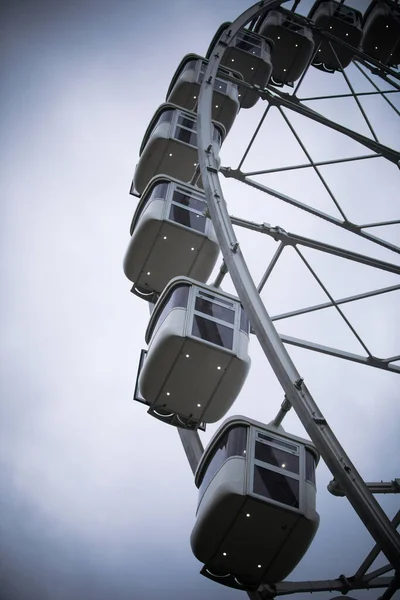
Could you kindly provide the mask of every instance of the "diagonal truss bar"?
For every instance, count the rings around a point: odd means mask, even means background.
[[[281,105],[297,113],[302,115],[343,134],[381,155],[388,160],[397,165],[400,159],[400,152],[392,149],[382,144],[329,119],[319,113],[304,105],[297,99],[277,89],[272,92],[267,89],[260,92],[260,96],[271,104],[276,105]]]
[[[240,169],[246,158],[252,146],[267,115],[271,107],[271,104],[268,104],[268,105],[262,116],[258,125],[249,143],[239,164],[238,167]]]
[[[384,588],[388,588],[395,578],[391,577],[380,577],[370,581],[360,581],[352,587],[353,581],[344,577],[332,580],[308,581],[285,581],[272,586],[264,583],[259,589],[261,600],[269,600],[278,596],[300,593],[332,592],[336,591],[345,594],[350,590],[375,589]]]
[[[263,170],[246,172],[243,174],[246,176],[252,176],[257,175],[274,173],[314,167],[326,166],[336,164],[341,164],[346,162],[350,162],[363,160],[373,158],[380,158],[380,155],[376,154],[367,155],[323,161],[313,161],[313,163],[306,163],[302,164]],[[240,169],[240,164],[237,168]]]
[[[320,180],[328,194],[334,203],[337,209],[340,213],[344,221],[348,222],[348,219],[345,214],[339,203],[332,192],[325,179],[320,172],[306,148],[300,137],[297,133],[293,125],[283,110],[279,105],[278,107],[279,111],[298,143],[303,151],[306,155],[308,159],[316,174]]]
[[[377,136],[361,104],[359,99],[355,93],[355,91],[341,63],[333,45],[329,40],[329,45],[334,55],[336,60],[340,66],[341,73],[346,82],[346,83],[349,88],[352,95],[371,133],[376,142],[379,141]]]
[[[400,285],[396,285],[367,292],[360,294],[338,299],[333,302],[328,302],[319,304],[272,316],[270,320],[274,321],[281,320],[325,309],[338,305],[360,300],[393,291],[400,290]]]
[[[371,79],[369,79],[374,86],[376,87],[377,91],[372,92],[355,92],[354,94],[350,93],[344,94],[335,94],[319,96],[307,97],[297,99],[301,102],[309,101],[308,102],[320,100],[335,99],[346,98],[350,98],[354,96],[360,97],[361,96],[368,96],[389,94],[394,93],[398,93],[400,90],[379,90],[378,86],[373,83]],[[358,64],[354,65],[361,70],[361,66],[360,68]],[[367,78],[369,77],[362,71]]]
[[[343,312],[341,308],[336,304],[332,296],[328,290],[309,263],[297,246],[295,246],[295,250],[305,265],[326,295],[328,296],[329,300],[333,303],[334,307],[363,348],[371,359],[372,355],[368,348],[349,320]]]
[[[366,224],[360,225],[360,228],[364,229],[367,228],[371,228],[385,226],[400,224],[400,220],[393,220],[391,221],[379,222]]]
[[[388,359],[382,359],[374,357],[367,357],[324,345],[314,343],[309,341],[294,337],[280,334],[280,338],[283,343],[296,346],[305,349],[347,360],[367,366],[372,367],[396,373],[400,373],[400,366],[392,365]]]
[[[375,544],[375,545],[352,578],[353,580],[357,581],[363,578],[365,574],[372,565],[380,553],[381,551],[379,544]],[[400,509],[394,517],[392,521],[393,527],[397,528],[400,523]]]
[[[389,564],[387,564],[371,572],[366,574],[363,579],[364,579],[364,581],[368,582],[393,570],[393,566]]]
[[[254,188],[264,192],[285,202],[309,213],[346,230],[350,231],[355,234],[370,241],[400,254],[400,248],[393,244],[361,230],[359,226],[348,222],[344,222],[339,219],[312,207],[274,189],[247,178],[241,171],[232,169],[229,167],[222,167],[218,170],[227,178],[233,178]]]
[[[385,94],[394,93],[398,93],[399,91],[398,89],[394,90],[380,90],[376,84],[362,68],[358,63],[354,62],[355,67],[359,70],[374,88],[375,88],[376,92],[368,92],[371,94],[380,94],[383,99],[387,102],[396,113],[400,116],[400,112],[394,105],[386,96]],[[363,95],[367,95],[369,93],[364,93]]]
[[[281,242],[278,247],[265,272],[262,278],[261,279],[257,289],[259,293],[261,292],[267,281],[272,272],[272,271],[281,255],[284,248],[285,247],[283,243]]]
[[[380,600],[390,600],[394,595],[400,588],[400,575],[398,574],[394,576],[391,582],[385,591],[379,599]]]
[[[286,245],[294,246],[299,245],[340,257],[389,272],[400,275],[400,266],[365,255],[348,250],[303,236],[287,232],[282,228],[278,226],[274,227],[266,223],[259,224],[236,217],[230,216],[231,224],[269,235],[276,241],[280,241]]]

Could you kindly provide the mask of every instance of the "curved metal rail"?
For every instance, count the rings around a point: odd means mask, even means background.
[[[320,452],[325,462],[361,520],[382,550],[393,568],[400,569],[400,537],[388,518],[375,499],[331,429],[297,370],[284,345],[257,291],[238,242],[230,219],[218,176],[218,165],[214,149],[211,132],[211,112],[213,88],[212,84],[225,49],[235,34],[243,27],[262,12],[283,4],[282,0],[267,0],[257,3],[241,14],[232,24],[228,31],[224,32],[214,47],[200,91],[198,109],[198,141],[200,170],[210,214],[217,236],[223,257],[239,297],[250,320],[253,330],[285,393],[303,425]]]

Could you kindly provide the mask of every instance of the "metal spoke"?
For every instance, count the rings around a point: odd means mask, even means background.
[[[378,138],[362,106],[348,77],[346,73],[331,42],[329,42],[330,47],[336,59],[339,64],[342,75],[345,80],[358,107],[374,139],[378,142]]]
[[[245,176],[252,176],[257,175],[274,173],[314,167],[326,166],[336,164],[341,164],[346,162],[350,162],[373,158],[378,158],[381,156],[377,154],[373,154],[369,155],[365,155],[354,157],[345,158],[323,161],[313,162],[313,164],[309,163],[302,164],[263,170],[247,172],[244,173]]]
[[[357,581],[361,579],[365,574],[378,557],[381,551],[379,544],[375,544],[371,551],[360,567],[353,576],[352,579]],[[400,509],[393,518],[392,523],[396,529],[400,522]]]
[[[248,154],[260,129],[271,107],[271,105],[269,104],[264,112],[262,117],[247,147],[242,158],[239,163],[238,168],[239,169],[240,169]]]
[[[347,360],[367,366],[377,368],[382,370],[389,371],[396,373],[400,373],[400,366],[392,365],[388,359],[381,359],[373,356],[367,357],[335,348],[306,340],[282,334],[279,334],[281,341],[285,344],[293,345],[305,349],[328,355],[330,356]]]
[[[378,295],[400,290],[400,285],[383,288],[335,300],[334,302],[328,302],[319,304],[272,316],[270,320],[276,321],[314,312],[342,304],[354,302],[360,300]],[[393,362],[392,358],[389,362]]]
[[[272,104],[282,105],[294,111],[334,130],[345,135],[350,138],[358,142],[371,150],[376,152],[397,165],[400,159],[400,152],[399,152],[380,143],[339,124],[329,119],[301,103],[293,97],[277,89],[273,93],[268,89],[260,91],[260,96]]]
[[[326,190],[346,223],[348,220],[345,214],[340,205],[337,201],[334,195],[330,189],[324,178],[321,174],[319,170],[314,163],[313,160],[289,119],[280,106],[278,108],[286,123],[299,144],[303,151],[306,155],[315,172]]]
[[[257,289],[260,294],[267,281],[280,256],[285,246],[281,241],[269,265],[260,281],[260,282],[257,288]]]
[[[383,99],[387,102],[396,113],[400,116],[400,112],[394,105],[386,96],[385,94],[392,93],[397,93],[400,91],[398,90],[387,90],[383,91],[379,89],[379,88],[373,80],[369,76],[361,67],[358,63],[354,62],[355,67],[359,70],[370,83],[377,91],[375,92],[370,92],[370,94],[377,93],[375,94],[380,94]]]
[[[362,96],[381,95],[385,94],[398,93],[398,90],[379,90],[374,92],[359,92],[343,94],[338,94],[328,95],[309,97],[299,98],[299,102],[311,101],[324,100],[330,99],[349,98],[356,96],[358,97]],[[360,69],[359,65],[355,65]],[[373,85],[375,84],[370,80]]]
[[[232,216],[230,216],[231,224],[238,226],[268,235],[275,240],[291,246],[300,245],[336,256],[357,262],[372,267],[397,274],[400,274],[400,265],[394,264],[359,253],[355,252],[307,237],[291,233],[278,226],[273,227],[266,223],[259,224]]]
[[[266,186],[246,177],[242,172],[229,168],[223,167],[219,170],[224,176],[234,178],[254,188],[264,192],[302,210],[303,210],[332,224],[349,231],[357,235],[392,251],[400,254],[400,248],[393,244],[361,230],[359,226],[348,222],[347,223],[324,212],[314,208],[274,189]]]
[[[333,304],[339,314],[345,322],[353,334],[364,349],[370,358],[372,358],[372,353],[371,353],[359,334],[356,331],[339,306],[335,302],[332,296],[328,290],[309,263],[297,246],[294,246],[295,250],[306,266],[315,279]]]

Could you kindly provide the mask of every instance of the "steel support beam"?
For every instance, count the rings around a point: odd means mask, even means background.
[[[285,344],[293,345],[305,349],[329,355],[334,357],[343,359],[368,366],[397,373],[400,373],[400,366],[390,364],[391,359],[382,359],[375,357],[368,357],[323,345],[298,338],[282,334],[278,334],[281,341]]]
[[[201,440],[197,431],[189,430],[178,428],[178,432],[185,452],[190,466],[194,475],[198,464],[200,460],[204,450]]]
[[[400,479],[395,479],[390,482],[365,482],[370,491],[374,494],[395,494],[400,493]],[[345,493],[343,491],[334,479],[327,486],[328,491],[335,496],[341,497],[345,497]]]
[[[341,220],[326,213],[299,201],[294,198],[246,177],[244,173],[239,170],[232,169],[228,167],[221,167],[219,171],[227,178],[233,178],[254,188],[307,212],[345,230],[350,231],[355,234],[370,241],[386,248],[392,251],[400,254],[400,248],[393,244],[382,239],[365,232],[361,230],[360,226],[350,222]]]
[[[274,8],[279,3],[267,0],[258,3],[244,12],[218,40],[209,61],[200,91],[198,117],[198,141],[200,169],[208,206],[222,253],[231,277],[257,338],[287,397],[328,467],[345,492],[350,503],[374,539],[381,547],[389,562],[395,566],[400,566],[400,538],[387,516],[368,489],[360,475],[336,437],[297,370],[275,328],[258,293],[241,251],[232,226],[218,176],[217,153],[213,146],[211,123],[211,110],[213,91],[213,84],[224,51],[234,35],[247,23],[264,10]],[[388,148],[387,154],[393,161],[393,152]]]
[[[379,577],[371,581],[361,581],[356,584],[352,585],[352,579],[343,577],[331,580],[309,581],[287,581],[279,583],[274,586],[262,585],[259,589],[261,600],[269,600],[277,596],[301,593],[330,592],[338,592],[345,594],[352,590],[373,589],[386,588],[391,585],[394,580],[394,577]]]
[[[395,291],[400,290],[400,285],[381,288],[360,294],[338,299],[333,302],[328,302],[315,305],[276,315],[271,316],[272,321],[275,321],[313,312],[339,305],[379,295]]]
[[[267,223],[259,224],[232,216],[230,218],[232,224],[268,235],[276,241],[279,241],[286,245],[294,246],[299,245],[323,252],[360,263],[369,266],[397,274],[400,274],[400,266],[358,253],[316,240],[288,232],[278,226],[273,227]]]
[[[327,118],[319,113],[304,105],[296,98],[288,94],[277,89],[273,92],[267,89],[260,92],[260,96],[271,104],[278,106],[283,106],[297,113],[302,115],[345,135],[387,159],[394,164],[398,165],[400,158],[400,153],[380,143],[335,122]]]

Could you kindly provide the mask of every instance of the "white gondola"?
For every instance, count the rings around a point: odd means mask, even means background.
[[[309,62],[314,51],[315,46],[313,36],[309,28],[298,22],[292,12],[284,9],[268,11],[261,23],[259,29],[260,34],[272,40],[275,45],[273,56],[273,60],[272,83],[281,84],[292,83],[301,77]]]
[[[139,392],[158,417],[165,415],[167,423],[171,413],[196,422],[212,423],[218,421],[229,409],[238,395],[246,378],[250,365],[250,358],[248,354],[249,334],[249,324],[238,299],[221,291],[184,277],[177,277],[168,284],[154,307],[146,333],[148,352],[138,378]]]
[[[400,6],[384,0],[373,0],[366,10],[363,19],[363,31],[361,43],[361,50],[372,57],[388,66],[395,66],[400,64]]]
[[[311,9],[308,16],[317,26],[357,49],[358,49],[362,35],[362,14],[357,10],[346,5],[341,4],[335,0],[317,0]],[[353,59],[354,53],[351,48],[346,47],[337,42],[326,39],[322,39],[316,56],[313,65],[326,71],[331,72],[347,67]]]
[[[225,51],[221,60],[221,64],[227,67],[233,68],[241,73],[246,83],[253,85],[257,85],[262,89],[267,85],[272,71],[272,62],[271,55],[273,47],[271,42],[257,34],[246,30],[241,30],[233,37]],[[240,89],[240,103],[242,108],[250,108],[254,106],[259,98],[257,91],[242,86]],[[211,55],[215,45],[222,34],[229,29],[230,22],[221,25],[214,37],[209,47],[207,54],[208,59]]]
[[[159,174],[164,174],[189,183],[195,174],[198,161],[197,136],[197,116],[194,112],[186,111],[174,104],[166,103],[159,106],[146,131],[140,149],[139,158],[131,188],[131,194],[136,192],[142,193],[152,178]],[[217,152],[221,146],[225,136],[225,128],[221,123],[212,122],[213,138]]]
[[[320,518],[316,510],[315,467],[320,456],[311,442],[285,432],[282,427],[277,428],[243,417],[231,417],[225,421],[213,437],[199,463],[195,477],[196,486],[200,489],[196,521],[191,537],[191,544],[194,554],[204,565],[202,574],[220,583],[241,589],[257,587],[263,582],[274,584],[286,578],[303,557],[317,530]]]
[[[200,87],[203,80],[208,62],[208,60],[196,54],[188,54],[183,58],[172,79],[167,94],[166,101],[180,106],[185,109],[192,111],[197,112],[198,99]],[[223,124],[228,133],[235,119],[240,107],[238,84],[232,82],[224,78],[224,74],[235,78],[239,81],[243,79],[242,75],[236,71],[220,67],[218,74],[214,81],[214,91],[212,105],[212,119]]]
[[[219,252],[219,246],[211,220],[205,216],[206,206],[205,195],[199,189],[166,176],[161,175],[152,179],[142,195],[134,214],[131,226],[131,239],[124,260],[124,273],[134,284],[132,291],[144,298],[151,300],[155,292],[159,294],[173,277],[183,275],[204,282],[208,279],[215,265]]]

